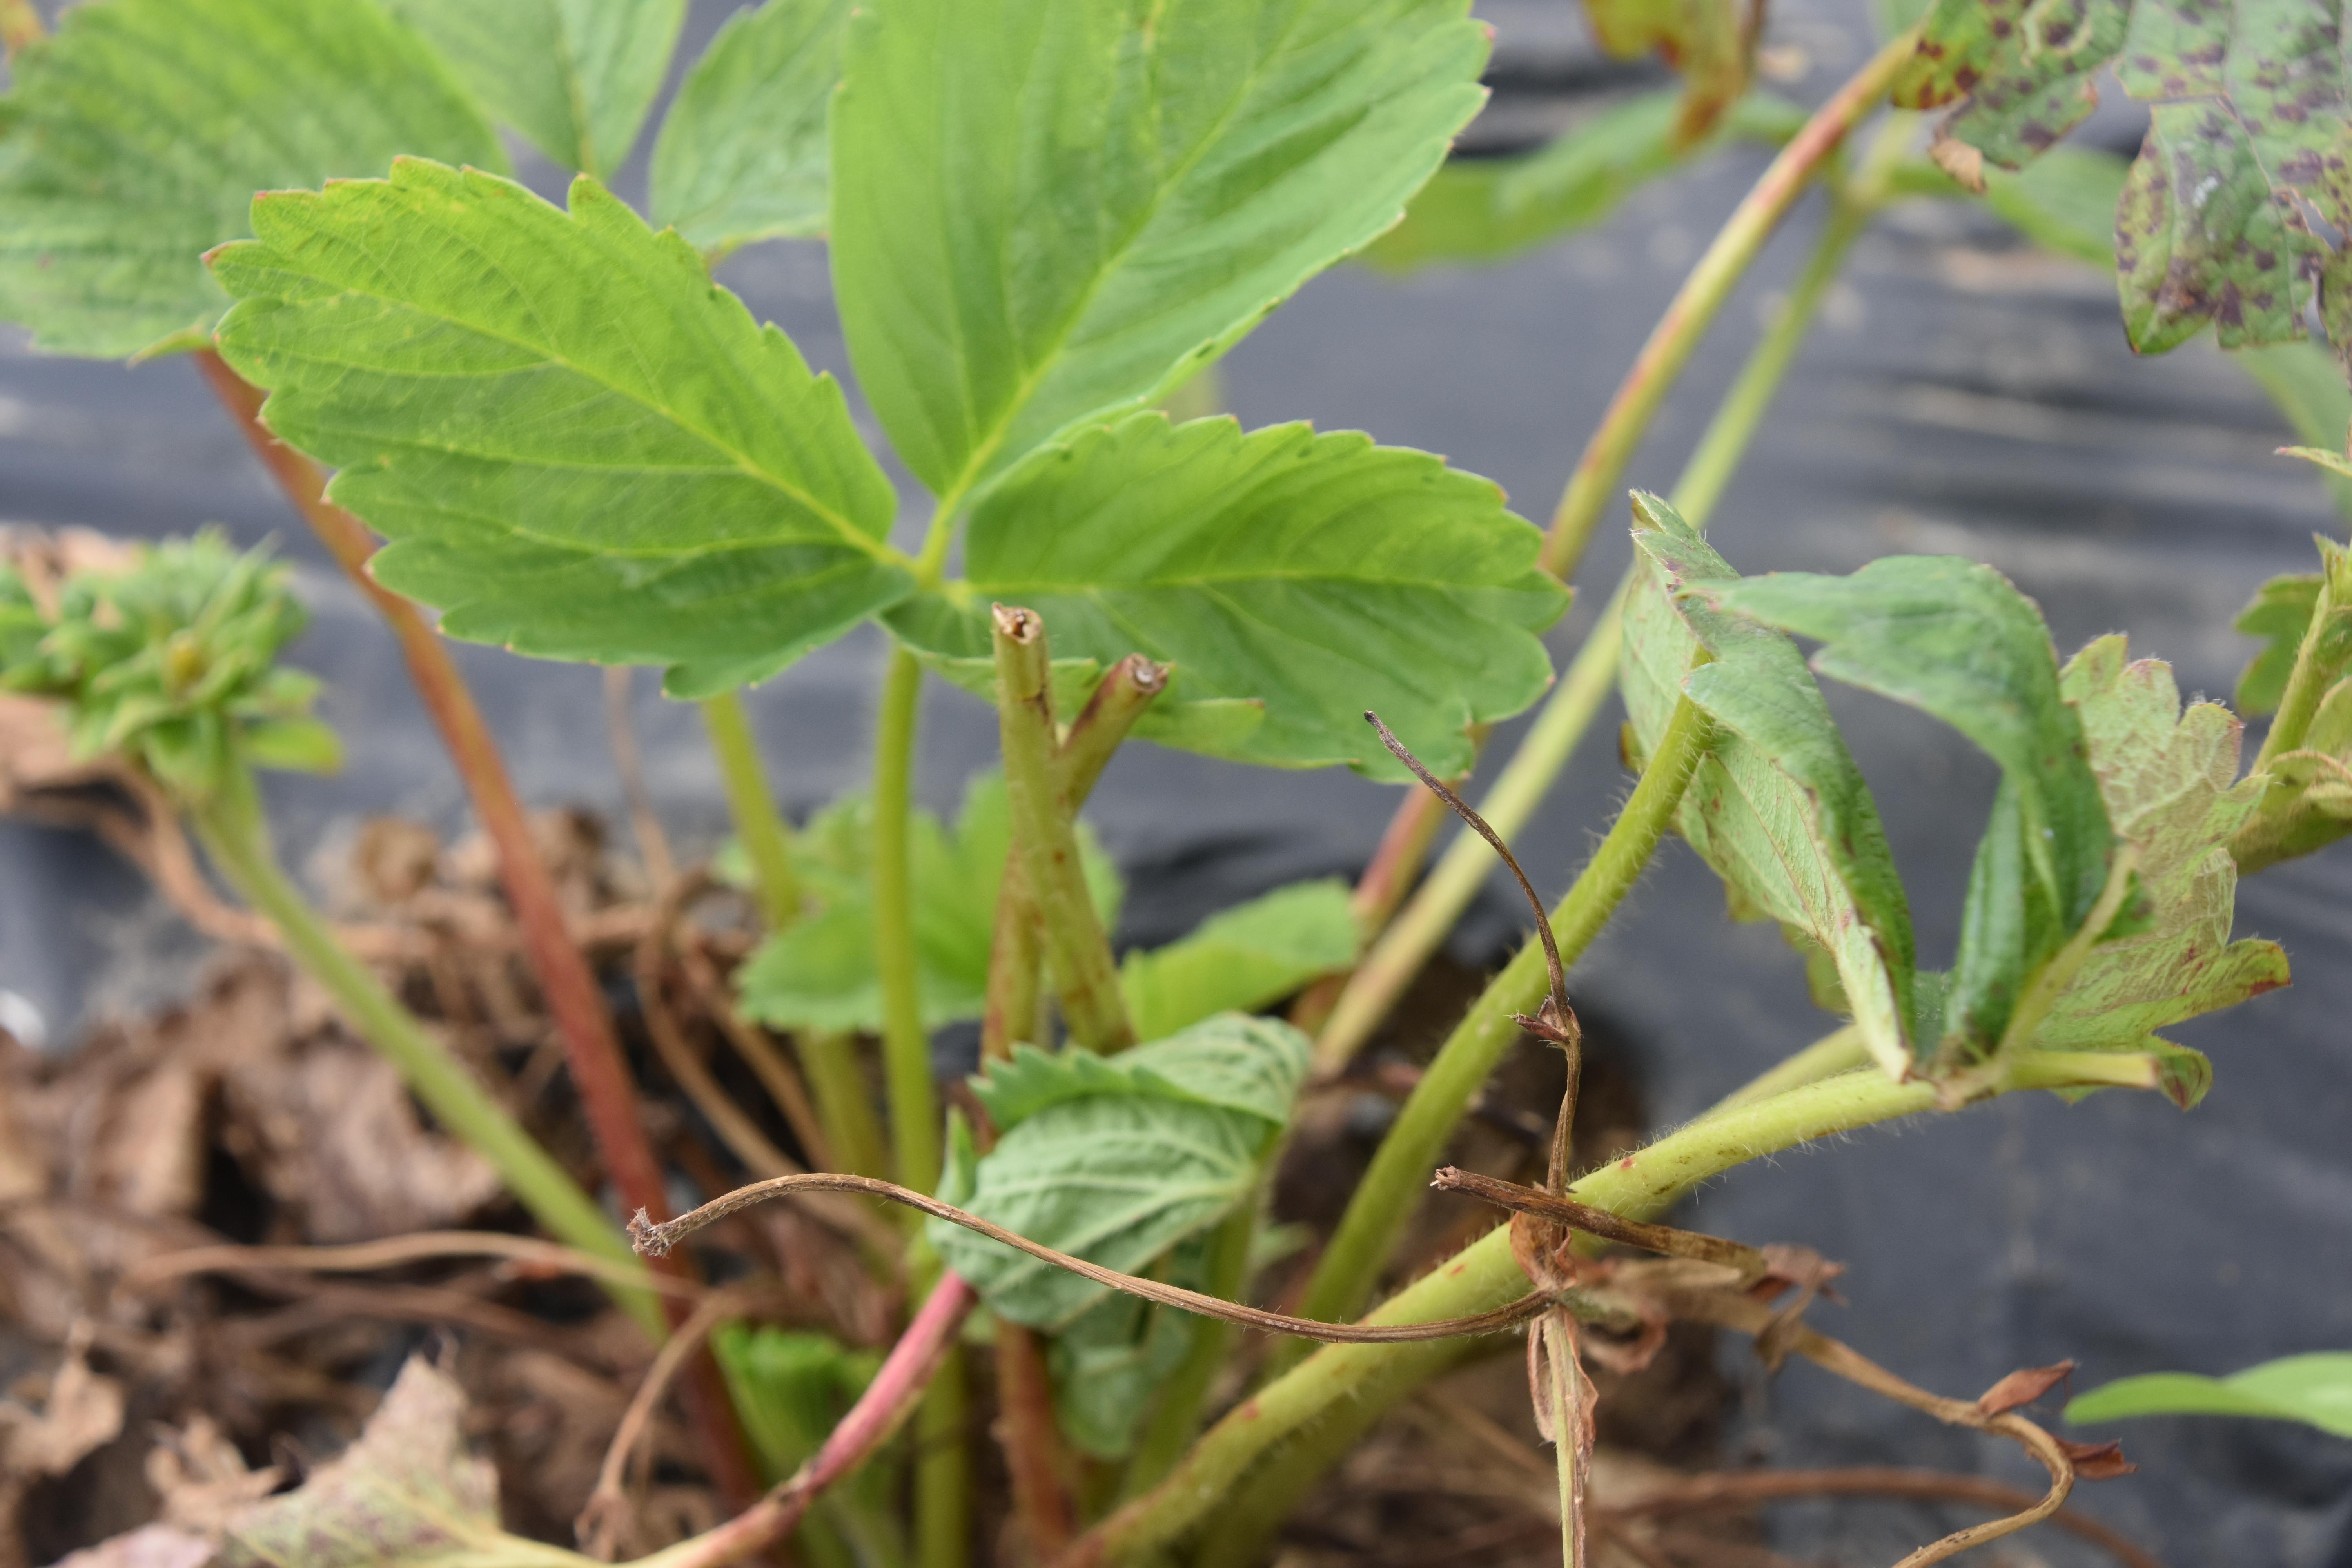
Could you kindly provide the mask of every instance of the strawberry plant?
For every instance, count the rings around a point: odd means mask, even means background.
[[[2017,1092],[2150,1089],[2192,1109],[2216,1068],[2160,1032],[2288,978],[2275,944],[2231,938],[2240,876],[2323,847],[2352,826],[2352,700],[2342,551],[2267,586],[2241,625],[2266,640],[2237,697],[2183,704],[2169,669],[2116,637],[2064,655],[2034,605],[1990,567],[1893,555],[1843,576],[1741,569],[1704,529],[1853,241],[1891,202],[1973,195],[2049,247],[2114,260],[2127,331],[2158,352],[2214,321],[2334,469],[2352,405],[2298,340],[2307,314],[2340,342],[2342,55],[2331,11],[1967,0],[1908,19],[1817,109],[1752,88],[1753,8],[1590,0],[1595,33],[1619,53],[1655,49],[1681,68],[1674,93],[1639,98],[1505,169],[1445,163],[1480,101],[1486,38],[1462,0],[773,0],[740,13],[687,72],[652,146],[647,211],[608,179],[641,138],[678,37],[679,0],[92,0],[51,35],[1,5],[16,54],[0,114],[0,310],[43,351],[202,360],[207,378],[341,563],[373,597],[497,840],[516,914],[638,1250],[669,1271],[666,1316],[612,1221],[309,908],[274,860],[251,769],[330,764],[309,692],[275,658],[299,623],[283,580],[211,538],[163,548],[125,574],[0,579],[0,671],[194,823],[215,865],[515,1195],[670,1336],[644,1399],[708,1336],[720,1363],[688,1377],[726,1521],[642,1560],[716,1568],[792,1535],[813,1562],[971,1561],[975,1425],[965,1339],[983,1331],[1017,1519],[1017,1551],[1040,1563],[1253,1560],[1282,1516],[1371,1422],[1502,1332],[1524,1332],[1530,1400],[1556,1455],[1563,1559],[1587,1562],[1592,1427],[1588,1363],[1648,1363],[1674,1321],[1748,1334],[1950,1425],[2017,1441],[2051,1477],[2032,1505],[1904,1560],[1936,1562],[2054,1515],[2076,1481],[2122,1471],[2019,1415],[2062,1371],[2021,1371],[1971,1402],[1928,1394],[1803,1320],[1838,1267],[1655,1222],[1696,1184],[1813,1139]],[[1427,453],[1301,425],[1180,416],[1222,354],[1326,268],[1498,256],[1596,218],[1643,181],[1742,136],[1776,144],[1592,433],[1546,528],[1508,510],[1501,491]],[[718,871],[752,893],[764,930],[719,1005],[790,1036],[793,1065],[769,1060],[800,1154],[768,1144],[685,1052],[663,1059],[741,1163],[766,1178],[672,1215],[595,977],[562,921],[499,760],[437,636],[608,667],[658,667],[670,696],[701,703],[737,828]],[[1570,982],[1668,837],[1720,877],[1736,916],[1772,921],[1838,1024],[1794,1058],[1677,1132],[1579,1174],[1570,1165],[1580,1062]],[[1079,817],[1111,754],[1129,738],[1245,764],[1347,767],[1413,787],[1353,893],[1335,882],[1276,890],[1123,959],[1119,879]],[[1265,1193],[1303,1097],[1341,1080],[1500,858],[1533,905],[1535,931],[1423,1070],[1286,1313],[1248,1303]],[[284,1542],[327,1530],[375,1544],[374,1560],[575,1561],[504,1533],[457,1442],[447,1389],[414,1365],[377,1428],[301,1487],[219,1527],[226,1560],[280,1560]],[[1922,710],[1966,737],[2000,773],[1947,971],[1921,962],[1909,902],[1864,779],[1816,678]],[[1798,197],[1823,184],[1831,209],[1811,258],[1669,495],[1631,498],[1635,561],[1558,674],[1544,635],[1669,390],[1734,287]],[[918,1300],[879,1359],[739,1321],[739,1297],[688,1310],[688,1237],[772,1196],[832,1204],[864,1268]],[[872,781],[794,829],[761,776],[740,689],[878,626],[887,664],[873,722]],[[1637,781],[1591,859],[1548,908],[1510,842],[1613,691]],[[1437,1168],[1506,1054],[1526,1036],[1559,1047],[1567,1091],[1541,1186]],[[713,278],[737,247],[823,237],[860,403]],[[914,806],[919,697],[938,680],[994,706],[1003,770],[970,784],[951,825]],[[2127,174],[2055,142],[2097,65],[2158,105],[2147,149]],[[1434,1180],[1512,1216],[1375,1307],[1420,1195]],[[1496,722],[1542,704],[1475,810],[1445,782],[1461,778]],[[983,1070],[942,1104],[930,1036],[977,1020]],[[559,206],[511,179],[499,127],[575,174]],[[1286,1337],[1243,1386],[1235,1325]],[[609,1548],[626,1441],[583,1540]],[[665,963],[658,928],[635,975],[650,1026]],[[874,1461],[911,1420],[904,1503]],[[1447,808],[1468,829],[1416,880]],[[2276,712],[2242,777],[2244,717]],[[902,1231],[841,1194],[928,1216]]]

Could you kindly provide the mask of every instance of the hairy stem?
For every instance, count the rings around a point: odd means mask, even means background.
[[[1551,521],[1541,556],[1543,566],[1564,580],[1571,578],[1603,512],[1617,493],[1626,468],[1675,380],[1739,280],[1812,176],[1840,146],[1850,129],[1885,96],[1895,74],[1914,54],[1916,28],[1891,41],[1833,94],[1780,153],[1709,246],[1654,330],[1584,450]]]
[[[1041,620],[1030,611],[998,605],[992,616],[1003,766],[1013,837],[1062,1005],[1065,1022],[1077,1042],[1097,1051],[1118,1051],[1136,1043],[1109,944],[1086,885],[1066,794],[1059,785],[1046,635]]]
[[[1864,1036],[1857,1026],[1849,1023],[1788,1058],[1717,1102],[1708,1115],[1738,1109],[1869,1063],[1871,1058]]]
[[[2330,622],[2342,606],[2335,590],[2335,571],[2324,568],[2320,575],[2319,590],[2294,662],[2272,723],[2250,771],[2255,773],[2264,773],[2273,757],[2300,748],[2325,696],[2342,672],[2336,660],[2325,657],[2323,651],[2331,640]]]
[[[1319,1074],[1335,1073],[1360,1050],[1451,931],[1497,864],[1496,853],[1478,835],[1465,829],[1455,838],[1350,978],[1317,1040],[1316,1068]],[[1557,778],[1615,684],[1624,584],[1621,584],[1510,761],[1478,805],[1479,813],[1507,842],[1523,828]]]
[[[1904,146],[1916,117],[1903,114],[1876,142],[1864,178],[1840,191],[1827,222],[1791,289],[1723,398],[1675,486],[1670,503],[1694,527],[1703,531],[1742,459],[1843,267],[1882,196],[1883,163]],[[1325,1074],[1338,1070],[1360,1049],[1454,926],[1495,868],[1495,855],[1475,833],[1460,832],[1431,873],[1351,976],[1318,1037],[1317,1066]],[[1577,749],[1615,682],[1622,649],[1622,615],[1631,573],[1620,583],[1518,749],[1477,806],[1481,814],[1507,842],[1515,837],[1538,806]],[[1397,816],[1437,806],[1434,799],[1417,794]]]
[[[637,1270],[640,1267],[620,1228],[496,1100],[462,1062],[419,1024],[369,971],[346,953],[276,860],[251,776],[239,772],[219,795],[193,808],[192,817],[210,856],[239,892],[278,928],[291,954],[332,996],[353,1027],[391,1063],[443,1126],[489,1162],[510,1191],[555,1237],[583,1253]],[[658,1340],[667,1321],[652,1292],[623,1286],[614,1298]]]
[[[894,643],[880,702],[872,793],[875,956],[882,993],[884,1063],[897,1175],[901,1183],[927,1193],[936,1186],[940,1171],[940,1118],[931,1069],[929,1037],[921,1017],[914,929],[909,836],[913,758],[923,672],[911,652]]]
[[[497,848],[500,873],[530,964],[566,1048],[566,1060],[607,1171],[628,1205],[667,1215],[667,1194],[659,1163],[637,1115],[636,1096],[599,984],[564,925],[561,905],[491,732],[446,647],[414,604],[379,586],[366,569],[376,544],[359,519],[326,500],[324,473],[305,457],[275,439],[259,419],[264,395],[208,350],[194,355],[202,372],[252,447],[352,581],[368,596],[394,633],[416,688],[466,785],[476,816]]]
[[[792,834],[774,801],[749,720],[739,693],[730,692],[702,700],[699,705],[719,773],[731,820],[751,867],[761,908],[770,931],[782,931],[798,921],[802,910],[802,894],[792,861]]]
[[[1475,1004],[1426,1069],[1360,1184],[1315,1273],[1300,1309],[1303,1316],[1331,1321],[1351,1318],[1359,1311],[1414,1208],[1433,1164],[1496,1065],[1521,1034],[1512,1015],[1532,1012],[1547,994],[1548,975],[1543,948],[1531,938]],[[1602,928],[1644,868],[1678,806],[1690,776],[1711,740],[1712,724],[1686,698],[1678,701],[1654,756],[1618,819],[1551,916],[1563,963],[1572,963]]]
[[[1212,1516],[1244,1511],[1277,1520],[1317,1477],[1389,1409],[1428,1377],[1471,1351],[1464,1342],[1325,1346],[1217,1422],[1166,1479],[1081,1538],[1059,1568],[1137,1562],[1196,1530]],[[1850,1073],[1696,1122],[1586,1175],[1569,1189],[1578,1200],[1625,1217],[1641,1218],[1659,1214],[1692,1186],[1737,1165],[1809,1141],[1934,1109],[1937,1090],[1926,1082],[1897,1085],[1874,1069]],[[1519,1297],[1528,1285],[1513,1257],[1507,1226],[1498,1227],[1394,1297],[1366,1321],[1374,1324],[1407,1323],[1489,1311]]]

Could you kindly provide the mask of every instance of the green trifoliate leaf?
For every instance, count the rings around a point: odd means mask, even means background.
[[[763,942],[737,975],[747,1014],[779,1027],[878,1029],[882,1020],[881,988],[872,950],[871,852],[873,835],[870,803],[859,794],[835,802],[821,811],[793,840],[795,869],[822,909]],[[1002,775],[991,771],[971,781],[952,834],[931,814],[918,809],[910,820],[911,860],[921,1005],[926,1025],[932,1027],[982,1015],[999,886],[1012,837]],[[1090,893],[1107,925],[1115,922],[1123,890],[1116,871],[1090,832],[1080,825],[1079,844]]]
[[[833,122],[833,269],[845,330],[861,385],[908,468],[937,493],[961,495],[1073,425],[1143,405],[1193,376],[1313,275],[1390,226],[1479,104],[1487,39],[1462,0],[882,0],[853,18]]]
[[[1025,1045],[971,1081],[972,1093],[1002,1131],[1053,1105],[1100,1095],[1159,1097],[1256,1118],[1276,1127],[1286,1122],[1305,1069],[1298,1031],[1277,1020],[1229,1013],[1205,1019],[1163,1039],[1108,1057],[1076,1047],[1051,1054]]]
[[[1892,90],[1897,106],[1925,110],[1963,100],[1937,128],[1937,161],[1972,186],[1981,182],[1980,163],[2017,169],[2062,138],[2098,105],[2093,76],[2123,47],[2132,14],[2132,0],[1940,0],[1927,16],[1917,52]]]
[[[1288,996],[1319,976],[1350,965],[1362,942],[1347,884],[1335,879],[1287,886],[1212,917],[1186,937],[1155,951],[1129,952],[1121,964],[1119,984],[1139,1039],[1156,1040],[1223,1011],[1251,1012]]]
[[[961,1117],[952,1121],[942,1198],[1032,1240],[1123,1272],[1139,1273],[1184,1240],[1212,1226],[1255,1192],[1260,1163],[1284,1124],[1312,1052],[1307,1038],[1283,1024],[1229,1016],[1119,1057],[1079,1062],[1082,1051],[1050,1058],[1034,1052],[990,1074],[974,1090],[1015,1114],[986,1157],[977,1156]],[[1108,1289],[936,1218],[927,1223],[927,1237],[949,1267],[970,1281],[998,1315],[1038,1328],[1061,1329],[1103,1300]],[[995,1081],[1009,1070],[1020,1085]]]
[[[1607,52],[1624,59],[1656,52],[1681,72],[1685,83],[1672,124],[1674,144],[1688,148],[1701,141],[1747,89],[1752,69],[1759,11],[1746,0],[1584,0],[1594,38]]]
[[[1828,957],[1843,996],[1874,1058],[1899,1078],[1937,1040],[1907,1038],[1914,964],[1913,936],[1904,892],[1872,798],[1799,651],[1785,636],[1717,608],[1717,596],[1739,580],[1737,573],[1662,500],[1635,494],[1636,542],[1644,564],[1626,605],[1623,689],[1635,735],[1645,753],[1658,744],[1678,698],[1685,693],[1717,722],[1718,737],[1688,785],[1676,822],[1681,834],[1723,878],[1735,902],[1784,925]],[[1694,647],[1704,645],[1713,660],[1691,670]]]
[[[594,1560],[500,1531],[496,1468],[489,1459],[470,1454],[464,1427],[467,1400],[456,1382],[420,1355],[410,1358],[352,1447],[310,1471],[301,1487],[249,1506],[231,1516],[216,1559],[217,1568],[273,1568],[298,1562],[306,1568],[422,1568],[432,1563],[461,1568],[585,1568]]]
[[[1769,92],[1751,92],[1732,106],[1708,138],[1684,147],[1675,141],[1681,95],[1673,89],[1642,94],[1601,111],[1538,151],[1519,158],[1454,158],[1412,198],[1403,221],[1365,248],[1361,259],[1381,271],[1402,273],[1440,262],[1499,261],[1605,219],[1633,191],[1735,138],[1779,145],[1804,123],[1805,111]]]
[[[1988,1054],[2002,1038],[2024,987],[2086,922],[2107,884],[2115,841],[2079,717],[2061,694],[2056,661],[2040,613],[1992,569],[1951,557],[1890,557],[1844,577],[1773,573],[1712,592],[1718,605],[1822,644],[1811,663],[1823,674],[1925,710],[1959,731],[2000,765],[2002,779],[1971,876],[1958,962],[1948,993],[1940,1049],[1947,1058]]]
[[[369,0],[108,0],[68,8],[54,37],[31,43],[14,57],[15,87],[0,103],[0,317],[30,326],[39,349],[107,358],[200,343],[228,300],[202,266],[205,250],[247,231],[247,209],[255,191],[381,174],[403,153],[502,169],[505,161],[490,128],[425,44]]]
[[[819,235],[825,229],[828,207],[827,108],[840,76],[840,40],[852,0],[769,0],[755,10],[740,11],[723,26],[684,83],[656,137],[651,174],[651,207],[656,222],[674,226],[698,247],[719,251],[757,240]]]
[[[390,5],[436,44],[458,75],[497,118],[520,132],[547,156],[567,169],[609,178],[626,158],[662,82],[684,18],[685,0],[387,0]]]
[[[893,629],[916,647],[967,661],[987,654],[991,601],[1022,605],[1041,615],[1055,651],[1108,664],[1134,651],[1175,667],[1169,689],[1138,725],[1136,734],[1182,745],[1184,709],[1201,699],[1262,703],[1265,715],[1226,754],[1287,767],[1348,762],[1378,777],[1404,777],[1359,717],[1371,708],[1437,773],[1461,771],[1472,760],[1467,727],[1521,710],[1549,684],[1549,663],[1537,635],[1565,608],[1566,594],[1535,565],[1540,535],[1506,510],[1499,489],[1425,453],[1375,446],[1360,433],[1317,434],[1301,423],[1245,433],[1229,417],[1176,425],[1148,412],[1038,453],[987,494],[970,524],[965,584],[908,602],[888,617]]]
[[[2064,668],[2062,689],[2081,717],[2093,767],[2116,835],[2138,852],[2135,868],[2149,909],[2146,928],[2096,946],[2034,1033],[2034,1045],[2053,1049],[2140,1049],[2150,1033],[2189,1017],[2229,1006],[2288,983],[2287,959],[2274,942],[2230,939],[2238,868],[2228,846],[2263,795],[2261,778],[2237,779],[2242,723],[2216,702],[2194,702],[2184,712],[2169,668],[2157,659],[2128,662],[2125,638],[2116,635],[2090,643]]]
[[[2340,1437],[2352,1437],[2352,1352],[2322,1351],[2265,1363],[2221,1380],[2189,1373],[2151,1373],[2119,1380],[2074,1398],[2063,1412],[2069,1423],[2087,1423],[2161,1415],[2205,1415],[2297,1421]]]
[[[657,234],[591,180],[576,181],[569,214],[499,177],[403,159],[390,178],[262,197],[254,205],[255,239],[216,252],[214,271],[240,302],[221,325],[221,352],[247,378],[273,391],[265,414],[277,434],[340,469],[331,493],[389,539],[372,568],[386,585],[443,609],[450,634],[551,658],[667,665],[672,693],[698,697],[771,672],[911,590],[911,573],[886,539],[896,510],[892,488],[855,433],[837,383],[811,372],[790,341],[710,282],[698,254],[675,234]]]
[[[289,568],[270,563],[264,550],[241,554],[211,531],[141,551],[127,571],[76,573],[59,592],[54,615],[42,609],[14,574],[0,568],[0,688],[60,702],[76,754],[125,756],[186,797],[204,799],[226,786],[241,765],[327,771],[340,763],[340,751],[331,731],[307,715],[319,689],[314,678],[276,665],[278,654],[308,619],[290,592]]]

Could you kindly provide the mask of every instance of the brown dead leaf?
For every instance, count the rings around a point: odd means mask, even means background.
[[[210,1075],[188,1057],[173,1057],[129,1079],[110,1095],[90,1143],[92,1196],[131,1213],[149,1216],[192,1215],[202,1202],[206,1146],[204,1111]]]
[[[1976,1405],[1983,1415],[1992,1417],[2033,1403],[2071,1375],[2078,1364],[2071,1359],[2051,1366],[2016,1370],[2003,1377],[1980,1395]]]
[[[2060,1438],[2055,1440],[2073,1464],[2078,1479],[2094,1481],[2115,1479],[2136,1472],[2138,1468],[2124,1457],[2120,1440],[2111,1440],[2102,1443],[2080,1443]]]
[[[437,874],[441,846],[438,836],[426,825],[394,817],[372,817],[362,825],[352,855],[352,868],[362,893],[378,905],[396,905],[405,902],[432,884]]]
[[[379,1568],[387,1563],[460,1557],[479,1568],[513,1564],[584,1563],[589,1560],[504,1534],[500,1529],[494,1467],[467,1452],[463,1435],[466,1399],[455,1381],[422,1357],[411,1357],[352,1447],[313,1472],[301,1488],[251,1506],[231,1522],[219,1560],[224,1568],[263,1568],[296,1563],[306,1568]]]
[[[121,1432],[125,1405],[122,1384],[91,1371],[87,1361],[87,1329],[79,1333],[53,1378],[43,1409],[38,1414],[16,1403],[0,1403],[0,1471],[13,1478],[61,1476]]]
[[[464,1144],[425,1130],[396,1070],[365,1047],[332,1034],[275,1060],[243,1064],[226,1077],[226,1102],[240,1136],[236,1145],[254,1178],[297,1219],[303,1238],[316,1244],[364,1240],[410,1231],[455,1227],[499,1194],[501,1186],[494,1169]]]
[[[184,1430],[164,1429],[146,1460],[144,1474],[162,1501],[161,1523],[215,1540],[242,1510],[272,1493],[283,1478],[280,1468],[248,1469],[241,1452],[210,1416],[200,1412],[193,1415]]]

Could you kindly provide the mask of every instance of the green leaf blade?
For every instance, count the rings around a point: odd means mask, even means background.
[[[1173,425],[1151,412],[1042,451],[983,498],[970,526],[964,591],[914,599],[887,618],[900,637],[938,656],[973,660],[987,651],[987,603],[1018,603],[1040,613],[1059,654],[1110,664],[1134,651],[1175,667],[1169,689],[1137,727],[1137,735],[1183,744],[1186,710],[1203,700],[1263,704],[1264,721],[1234,734],[1234,756],[1285,767],[1346,762],[1376,777],[1404,777],[1359,717],[1374,708],[1433,770],[1456,772],[1469,763],[1468,725],[1521,710],[1549,686],[1549,663],[1537,635],[1565,608],[1565,592],[1536,566],[1538,532],[1506,510],[1498,489],[1423,452],[1375,447],[1367,437],[1287,425],[1245,434],[1229,418]]]
[[[110,358],[199,341],[229,302],[201,262],[210,247],[247,232],[247,209],[255,191],[382,174],[399,154],[418,153],[498,170],[506,164],[494,133],[425,43],[367,0],[110,0],[68,10],[56,35],[18,53],[0,138],[0,317],[27,324],[44,352]]]
[[[1025,1048],[974,1082],[974,1090],[999,1126],[1000,1140],[985,1157],[977,1157],[959,1120],[942,1194],[949,1202],[1047,1247],[1128,1273],[1138,1273],[1181,1243],[1204,1231],[1255,1191],[1260,1159],[1288,1119],[1312,1053],[1307,1037],[1282,1023],[1229,1015],[1109,1058],[1074,1047],[1054,1055]],[[1065,1327],[1102,1302],[1110,1291],[946,1221],[931,1219],[925,1233],[948,1265],[972,1283],[993,1310],[1016,1321],[1051,1330]]]
[[[1715,594],[1722,606],[1822,644],[1811,662],[1822,674],[1920,709],[1958,729],[2000,766],[2003,779],[1971,876],[1960,951],[1947,1003],[1946,1047],[1981,1056],[2000,1042],[2027,980],[2085,922],[2105,887],[2116,839],[2092,765],[2081,720],[2061,694],[2059,672],[2041,616],[2033,605],[1992,569],[1952,557],[1889,557],[1840,579],[1791,572],[1743,580]]]
[[[1685,693],[1717,721],[1722,733],[1685,792],[1677,824],[1685,839],[1718,872],[1736,900],[1795,930],[1831,958],[1843,997],[1876,1061],[1899,1077],[1935,1042],[1909,1039],[1915,955],[1907,904],[1874,805],[1801,654],[1784,636],[1721,611],[1716,602],[1739,577],[1664,500],[1637,493],[1635,543],[1647,567],[1627,605],[1623,685],[1634,732],[1645,751],[1657,743],[1677,699]],[[1703,644],[1715,658],[1688,674],[1694,646]]]
[[[390,5],[435,44],[478,100],[563,168],[608,179],[625,159],[664,79],[685,16],[683,0],[392,0]]]
[[[1155,1041],[1221,1012],[1251,1012],[1293,994],[1310,981],[1354,963],[1361,940],[1346,884],[1335,879],[1288,886],[1213,916],[1188,936],[1150,952],[1130,952],[1120,964],[1121,990],[1139,1040]]]
[[[264,414],[278,435],[341,470],[331,493],[389,539],[373,569],[386,585],[445,609],[450,633],[549,658],[671,665],[675,691],[701,666],[764,675],[912,590],[912,573],[887,542],[896,496],[856,437],[837,384],[811,373],[789,341],[709,282],[698,257],[677,237],[657,235],[591,181],[578,182],[568,214],[498,177],[403,159],[391,177],[257,201],[257,239],[216,253],[214,270],[240,303],[222,323],[221,352],[240,373],[273,393]]]
[[[1455,0],[889,0],[852,20],[833,121],[834,273],[847,342],[864,389],[906,463],[936,494],[961,496],[1074,424],[1138,407],[1198,373],[1311,276],[1389,227],[1480,103],[1486,37]]]
[[[656,138],[651,173],[651,205],[655,222],[675,227],[699,248],[724,249],[763,239],[815,236],[825,229],[829,202],[829,147],[825,114],[840,76],[840,41],[852,0],[768,0],[729,19],[688,75]]]
[[[2069,1423],[2087,1423],[2162,1415],[2213,1415],[2299,1421],[2340,1437],[2352,1437],[2352,1352],[2319,1352],[2282,1358],[2221,1379],[2186,1373],[2154,1373],[2118,1380],[2073,1399],[2064,1414]]]

